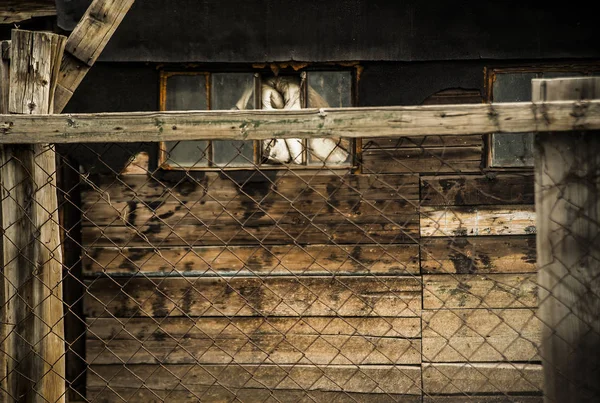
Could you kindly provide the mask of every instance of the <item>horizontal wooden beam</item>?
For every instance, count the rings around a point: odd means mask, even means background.
[[[66,143],[163,141],[186,140],[261,140],[273,138],[309,138],[348,137],[355,138],[440,135],[535,132],[587,130],[600,130],[600,100],[578,102],[568,101],[541,103],[513,103],[354,108],[287,110],[223,111],[185,111],[50,115],[46,116],[24,115],[0,115],[0,144],[29,143]]]
[[[0,10],[0,24],[11,24],[30,19],[36,17],[55,16],[57,12],[55,2],[54,0],[7,0],[9,1],[4,1]]]

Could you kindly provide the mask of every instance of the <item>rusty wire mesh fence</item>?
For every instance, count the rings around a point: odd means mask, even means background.
[[[174,144],[161,147],[156,143],[57,145],[57,170],[46,174],[57,177],[58,209],[54,213],[61,230],[60,253],[54,250],[51,259],[62,257],[62,286],[64,335],[52,328],[42,338],[60,336],[66,344],[66,401],[112,402],[161,401],[242,402],[504,402],[542,401],[542,367],[538,349],[541,325],[537,313],[534,193],[532,172],[491,172],[482,168],[483,136],[430,136],[417,138],[373,139],[357,144],[345,143],[349,157],[342,162],[310,161],[310,154],[299,164],[256,163],[246,144]],[[6,300],[19,300],[25,310],[36,310],[5,275]],[[3,337],[5,354],[8,340],[21,340],[28,328],[25,323],[12,323]],[[27,372],[11,356],[6,377]],[[2,187],[2,200],[13,197],[15,189]],[[217,161],[217,151],[225,149],[229,154]],[[35,273],[24,282],[43,280]],[[183,146],[180,155],[171,151]]]

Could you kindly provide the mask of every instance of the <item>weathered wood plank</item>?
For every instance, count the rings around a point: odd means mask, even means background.
[[[88,283],[88,290],[85,299],[85,312],[88,317],[175,316],[298,316],[419,316],[421,307],[421,282],[414,277],[311,277],[301,278],[283,277],[265,278],[247,277],[227,278],[200,278],[118,279],[100,278]]]
[[[402,395],[383,393],[356,393],[341,391],[332,392],[326,391],[276,390],[253,388],[234,389],[222,387],[217,385],[189,391],[184,387],[174,391],[156,390],[151,390],[147,388],[132,388],[127,386],[116,388],[88,388],[89,393],[94,393],[94,402],[104,403],[115,402],[161,402],[165,401],[178,403],[197,402],[217,403],[238,401],[245,402],[278,403],[284,402],[305,403],[342,403],[350,401],[354,403],[388,403],[392,401],[398,403],[421,403],[421,396],[413,395]]]
[[[478,363],[474,364],[464,363],[436,363],[432,364],[423,364],[423,389],[426,394],[459,394],[482,393],[541,393],[543,381],[542,367],[538,364],[504,363]]]
[[[416,317],[304,317],[234,317],[230,318],[216,317],[177,317],[155,318],[142,317],[124,318],[87,318],[88,338],[109,340],[113,338],[123,340],[158,340],[190,338],[195,339],[201,338],[234,337],[274,334],[285,334],[289,332],[298,335],[330,335],[350,336],[363,335],[368,337],[421,338],[421,319]]]
[[[182,176],[177,179],[153,178],[138,175],[122,176],[102,176],[84,179],[90,189],[82,192],[82,201],[86,206],[102,201],[141,201],[153,203],[181,201],[222,200],[232,200],[242,196],[250,197],[255,203],[260,202],[272,193],[291,201],[300,200],[327,200],[333,203],[351,198],[373,201],[401,200],[419,202],[419,180],[417,175],[348,175],[341,177],[333,175],[314,175],[281,173],[273,178],[268,178],[264,172],[256,171],[250,180],[237,182],[231,178],[224,178],[216,172],[205,172],[197,180]]]
[[[0,24],[12,24],[33,18],[40,17],[55,16],[57,12],[55,2],[54,0],[4,0],[2,6],[0,9]]]
[[[142,341],[113,339],[106,341],[91,339],[86,341],[86,361],[96,364],[192,364],[196,363],[209,364],[261,364],[266,363],[279,364],[312,364],[317,365],[344,364],[367,365],[377,364],[392,365],[421,364],[421,341],[417,339],[376,338],[365,336],[310,336],[287,334],[285,335],[263,335],[252,337],[243,337],[170,340],[146,340]]]
[[[192,364],[196,363],[213,364],[235,363],[240,364],[313,364],[324,365],[421,364],[421,339],[400,337],[404,334],[414,336],[420,333],[419,318],[295,318],[169,318],[156,320],[151,318],[117,319],[89,319],[86,346],[86,361],[95,364]]]
[[[600,150],[599,131],[585,133],[554,133],[537,136],[535,159],[536,185],[536,208],[539,214],[538,224],[540,229],[537,240],[539,275],[540,318],[544,324],[541,351],[544,363],[546,401],[576,402],[600,400],[600,386],[597,381],[600,376],[600,297],[600,240],[598,236],[600,219]],[[532,80],[532,99],[583,99],[600,96],[600,77],[543,80]]]
[[[8,112],[9,86],[10,88],[10,66],[8,58],[3,57],[5,54],[9,54],[10,50],[10,41],[0,41],[0,114],[7,114]]]
[[[4,270],[0,270],[0,347],[2,351],[0,354],[0,390],[5,391],[9,390],[7,383],[7,375],[8,361],[6,340],[9,323],[7,315],[6,295]],[[10,49],[10,41],[0,41],[0,113],[4,114],[8,113],[8,105],[10,78],[10,69],[9,58],[7,55]],[[4,242],[3,237],[0,237],[0,261],[4,266]],[[3,219],[3,203],[0,199],[0,227],[4,232]],[[6,183],[2,178],[4,169],[0,168],[0,188]],[[4,146],[0,146],[0,156],[2,155]],[[0,189],[0,197],[3,198],[4,193]]]
[[[481,172],[482,151],[481,147],[437,147],[435,148],[408,148],[384,150],[365,150],[362,154],[362,168],[365,173],[374,173],[378,174],[387,173],[416,173]]]
[[[55,102],[54,113],[61,113],[76,89],[103,50],[133,4],[135,0],[93,0],[80,21],[69,36],[66,45],[66,51],[61,66]]]
[[[508,206],[468,206],[430,207],[426,206],[421,208],[421,236],[477,236],[500,235],[516,235],[535,234],[536,230],[535,224],[535,205],[510,205]]]
[[[204,175],[196,181],[188,180],[162,182],[135,175],[118,178],[103,177],[87,183],[95,190],[84,191],[82,199],[91,224],[97,227],[84,229],[84,241],[87,245],[100,246],[128,245],[155,246],[188,246],[197,241],[205,245],[222,245],[226,242],[256,244],[261,238],[265,244],[294,243],[293,237],[300,243],[346,242],[359,243],[394,242],[413,242],[418,230],[418,215],[412,211],[418,203],[418,178],[413,175],[393,175],[378,177],[369,175],[348,177],[324,176],[284,176],[268,180],[260,174],[256,180],[239,183],[229,179],[224,179],[213,173]],[[144,226],[132,227],[126,222],[129,228],[117,228],[117,222],[95,215],[114,208],[110,206],[119,201],[127,201],[126,219],[142,223],[147,215],[152,221]],[[194,215],[174,211],[178,206],[169,209],[172,203],[181,203],[187,200],[194,206]],[[167,209],[163,215],[149,217],[164,204]],[[174,234],[169,227],[170,222],[177,223]],[[105,221],[109,227],[105,229],[99,227]],[[147,208],[138,209],[142,200]],[[131,210],[133,206],[137,207],[133,215]]]
[[[20,30],[12,30],[11,45],[10,50],[11,54],[10,73],[10,87],[8,103],[8,109],[10,113],[29,117],[42,114],[47,115],[52,110],[54,94],[59,67],[65,44],[65,37],[49,33]],[[44,143],[39,141],[35,143]]]
[[[447,136],[431,136],[409,137],[379,137],[371,138],[363,143],[363,150],[374,149],[418,148],[423,147],[425,148],[438,147],[483,147],[483,141],[482,135],[449,135]]]
[[[360,108],[282,110],[208,111],[183,111],[61,115],[42,117],[1,115],[0,143],[32,143],[147,142],[208,139],[213,140],[262,140],[274,138],[321,138],[336,137],[365,138],[387,136],[409,136],[508,133],[584,130],[600,129],[600,100],[580,102],[516,103]]]
[[[65,51],[61,64],[60,73],[60,82],[56,89],[55,98],[55,113],[61,113],[64,108],[68,103],[77,87],[79,86],[91,68],[85,63],[79,60]]]
[[[532,174],[499,174],[491,175],[474,175],[421,177],[421,205],[432,206],[453,205],[457,206],[466,205],[480,205],[519,204],[534,204],[534,180]]]
[[[65,387],[64,336],[62,293],[62,258],[59,229],[55,154],[53,147],[46,144],[3,146],[0,151],[3,237],[3,262],[6,324],[7,339],[3,340],[3,351],[8,356],[6,386],[8,396],[26,402],[64,402]],[[46,114],[51,111],[57,73],[66,38],[50,33],[13,30],[11,40],[10,85],[8,101],[8,112],[18,114]]]
[[[84,245],[91,247],[163,247],[180,246],[193,247],[200,246],[278,244],[322,244],[326,243],[347,244],[374,244],[416,243],[418,239],[418,216],[409,221],[396,223],[384,216],[375,217],[377,222],[356,222],[346,219],[340,222],[325,223],[311,222],[306,218],[298,218],[297,223],[270,224],[251,226],[236,224],[210,223],[206,224],[166,226],[161,223],[145,225],[138,228],[125,226],[87,227],[82,228],[82,237]]]
[[[91,67],[95,62],[133,4],[135,0],[104,0],[100,1],[93,1],[77,25],[69,36],[65,49],[67,52]]]
[[[128,401],[139,401],[142,396],[150,397],[150,391],[170,401],[191,401],[214,402],[232,401],[236,396],[240,401],[331,402],[356,401],[361,402],[385,402],[390,400],[402,402],[420,402],[420,379],[421,369],[417,366],[327,366],[321,367],[306,365],[287,366],[283,365],[216,365],[212,366],[190,365],[171,365],[163,367],[152,365],[119,366],[103,365],[93,365],[88,376],[88,390],[92,401],[114,401],[115,395],[111,399],[109,389],[120,394]]]
[[[231,200],[210,200],[148,203],[135,201],[114,202],[104,201],[82,206],[83,226],[120,226],[124,225],[138,227],[153,224],[180,225],[209,225],[215,223],[243,224],[248,226],[286,224],[299,224],[309,219],[315,223],[329,223],[346,221],[360,223],[375,223],[380,221],[402,223],[414,221],[418,216],[416,202],[412,203],[405,201],[364,201],[359,198],[341,200],[305,199],[292,202],[276,195],[270,195],[258,202],[249,197],[243,195]]]
[[[518,361],[522,362],[539,361],[537,351],[540,340],[541,325],[535,311],[531,309],[455,309],[451,310],[423,311],[423,360],[433,362],[482,362],[505,361]]]
[[[443,273],[469,274],[500,273],[536,273],[536,243],[535,234],[525,236],[503,236],[471,237],[421,238],[420,259],[422,273],[436,274]]]
[[[540,392],[537,396],[533,395],[529,396],[528,395],[520,396],[511,394],[511,395],[502,394],[496,395],[477,395],[467,396],[463,394],[453,395],[432,395],[423,397],[423,403],[433,403],[437,402],[442,403],[543,403],[544,399]]]
[[[537,287],[535,274],[499,274],[477,275],[455,275],[444,274],[440,275],[423,275],[423,309],[489,308],[535,308],[537,304]]]
[[[83,252],[83,273],[88,276],[104,273],[111,275],[127,275],[142,273],[147,275],[160,274],[211,275],[238,274],[300,275],[387,274],[419,274],[419,248],[416,244],[406,245],[310,245],[302,247],[297,245],[275,246],[266,245],[255,247],[242,246],[156,249],[152,248],[91,248]]]

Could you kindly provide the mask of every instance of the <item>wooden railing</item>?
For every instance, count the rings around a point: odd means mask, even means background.
[[[568,101],[428,106],[382,107],[288,110],[270,111],[192,111],[35,115],[0,115],[0,144],[37,143],[140,142],[145,141],[201,140],[262,140],[272,138],[301,138],[345,137],[360,138],[395,136],[413,136],[535,132],[558,132],[578,130],[600,130],[600,100],[585,101]]]

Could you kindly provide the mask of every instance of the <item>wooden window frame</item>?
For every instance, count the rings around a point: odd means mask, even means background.
[[[180,75],[204,75],[207,89],[206,98],[207,110],[211,110],[211,92],[212,88],[211,75],[221,73],[243,73],[252,74],[256,77],[265,74],[272,74],[276,72],[283,75],[300,74],[313,71],[319,72],[326,71],[347,71],[351,73],[351,107],[358,106],[358,82],[363,68],[356,62],[343,63],[310,64],[302,63],[285,63],[257,64],[250,66],[201,66],[169,67],[159,66],[159,111],[166,111],[167,95],[167,82],[169,77]],[[336,164],[309,165],[306,161],[302,164],[268,164],[261,162],[262,145],[260,140],[254,141],[254,165],[242,166],[220,166],[216,165],[187,167],[168,165],[166,142],[159,142],[158,165],[160,169],[178,171],[239,171],[260,169],[265,170],[302,170],[311,171],[327,169],[333,171],[346,171],[350,170],[355,173],[360,172],[359,163],[363,141],[359,138],[351,139],[351,159],[348,163],[336,165]],[[209,139],[208,144],[207,160],[213,161],[213,148]],[[255,81],[255,92],[260,88],[260,79]],[[255,104],[255,108],[260,107],[260,99]]]
[[[579,61],[572,62],[550,63],[524,63],[517,65],[513,64],[509,64],[486,66],[484,69],[484,102],[489,103],[493,103],[493,86],[498,74],[517,73],[536,73],[538,78],[544,73],[550,73],[554,72],[563,73],[582,73],[587,76],[594,74],[600,74],[600,61],[585,62]],[[485,150],[484,159],[484,166],[486,170],[503,171],[530,171],[535,168],[532,166],[518,166],[514,167],[506,166],[493,166],[493,133],[484,135],[484,146]]]

